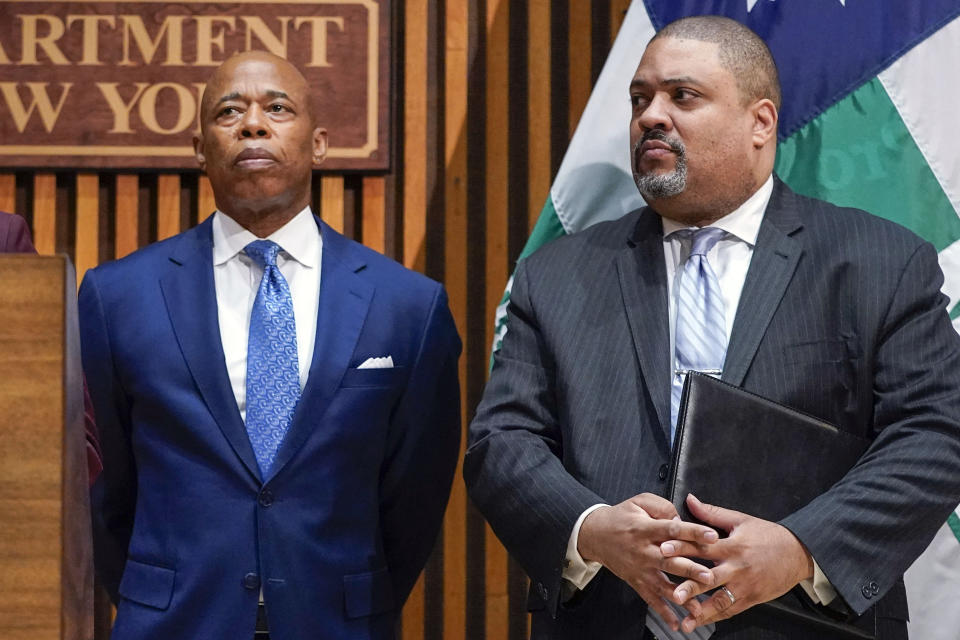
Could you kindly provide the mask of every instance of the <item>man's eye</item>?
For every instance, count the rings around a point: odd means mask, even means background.
[[[631,105],[635,108],[644,105],[647,101],[645,97],[640,95],[631,95],[630,99],[631,101]]]
[[[220,110],[218,116],[222,117],[234,115],[239,113],[238,109],[234,107],[225,107]]]
[[[266,109],[270,112],[275,113],[280,113],[284,112],[288,110],[286,106],[281,104],[272,104]]]
[[[690,90],[681,88],[682,89],[677,89],[674,95],[676,100],[688,100],[692,98],[696,97],[696,94]]]

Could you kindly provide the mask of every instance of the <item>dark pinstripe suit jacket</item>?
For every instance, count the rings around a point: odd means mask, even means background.
[[[934,248],[903,228],[870,215],[799,196],[777,181],[759,234],[732,331],[723,379],[833,422],[845,430],[874,439],[871,449],[837,486],[782,522],[806,545],[849,607],[885,639],[905,637],[906,601],[901,577],[960,499],[960,338],[951,326],[940,290],[942,278]],[[534,612],[534,638],[639,638],[646,607],[628,586],[604,569],[574,600],[559,604],[561,567],[572,526],[585,508],[599,502],[614,504],[643,491],[663,494],[669,461],[670,367],[667,289],[660,217],[645,209],[559,240],[541,249],[518,266],[509,311],[509,329],[470,431],[464,471],[470,495],[502,541],[531,577],[530,607]],[[719,625],[715,639],[830,638],[828,634],[794,625],[756,608]]]

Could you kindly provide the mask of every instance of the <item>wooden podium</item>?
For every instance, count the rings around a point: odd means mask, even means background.
[[[0,255],[0,633],[5,640],[90,640],[93,636],[93,578],[90,515],[83,416],[83,394],[74,269],[66,256]]]

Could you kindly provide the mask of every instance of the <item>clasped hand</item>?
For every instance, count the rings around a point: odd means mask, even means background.
[[[713,583],[708,585],[698,580],[687,580],[675,587],[668,599],[685,607],[690,614],[681,622],[681,629],[688,633],[700,626],[729,618],[753,606],[781,596],[800,582],[813,576],[813,562],[810,555],[796,537],[782,525],[735,511],[700,502],[694,495],[688,495],[686,504],[694,517],[728,533],[727,537],[710,544],[681,539],[666,541],[660,547],[664,557],[674,559],[690,556],[712,561]],[[712,588],[723,586],[706,599],[700,602],[694,597]]]
[[[696,584],[700,591],[709,589],[715,584],[713,571],[681,553],[665,556],[660,547],[667,541],[683,541],[691,548],[706,548],[716,543],[719,537],[716,531],[706,526],[681,521],[673,505],[662,497],[645,492],[616,505],[598,509],[589,514],[582,523],[578,539],[578,551],[585,560],[597,561],[630,585],[651,608],[656,611],[671,628],[678,629],[680,621],[664,600],[675,600],[676,585],[667,578],[666,573],[688,578],[683,584]]]
[[[755,605],[779,597],[801,581],[813,576],[812,558],[792,533],[781,525],[727,509],[702,503],[693,496],[688,496],[687,504],[695,518],[716,528],[681,521],[673,505],[662,497],[643,493],[614,506],[597,509],[583,521],[578,540],[578,551],[584,559],[597,561],[630,585],[671,628],[689,633],[697,627],[731,617]],[[665,600],[684,606],[690,614],[680,622]],[[730,592],[719,589],[702,602],[695,597],[722,585]],[[687,579],[677,586],[667,578],[666,573]],[[693,558],[712,561],[710,569]],[[728,532],[727,538],[719,539],[717,529]]]

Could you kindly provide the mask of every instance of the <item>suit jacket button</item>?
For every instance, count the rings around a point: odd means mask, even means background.
[[[876,581],[871,581],[869,585],[872,594],[875,595],[879,595],[880,589],[879,585]]]
[[[271,491],[265,489],[260,493],[259,498],[259,504],[264,507],[270,507],[273,503],[273,496]]]
[[[862,595],[867,599],[871,599],[875,595],[872,590],[870,585],[864,585],[861,590]]]
[[[667,464],[662,464],[659,468],[658,473],[658,477],[661,481],[665,481],[668,476],[669,468]]]
[[[250,572],[246,574],[243,578],[242,582],[243,586],[247,589],[252,590],[259,588],[260,584],[259,576],[255,573]]]

